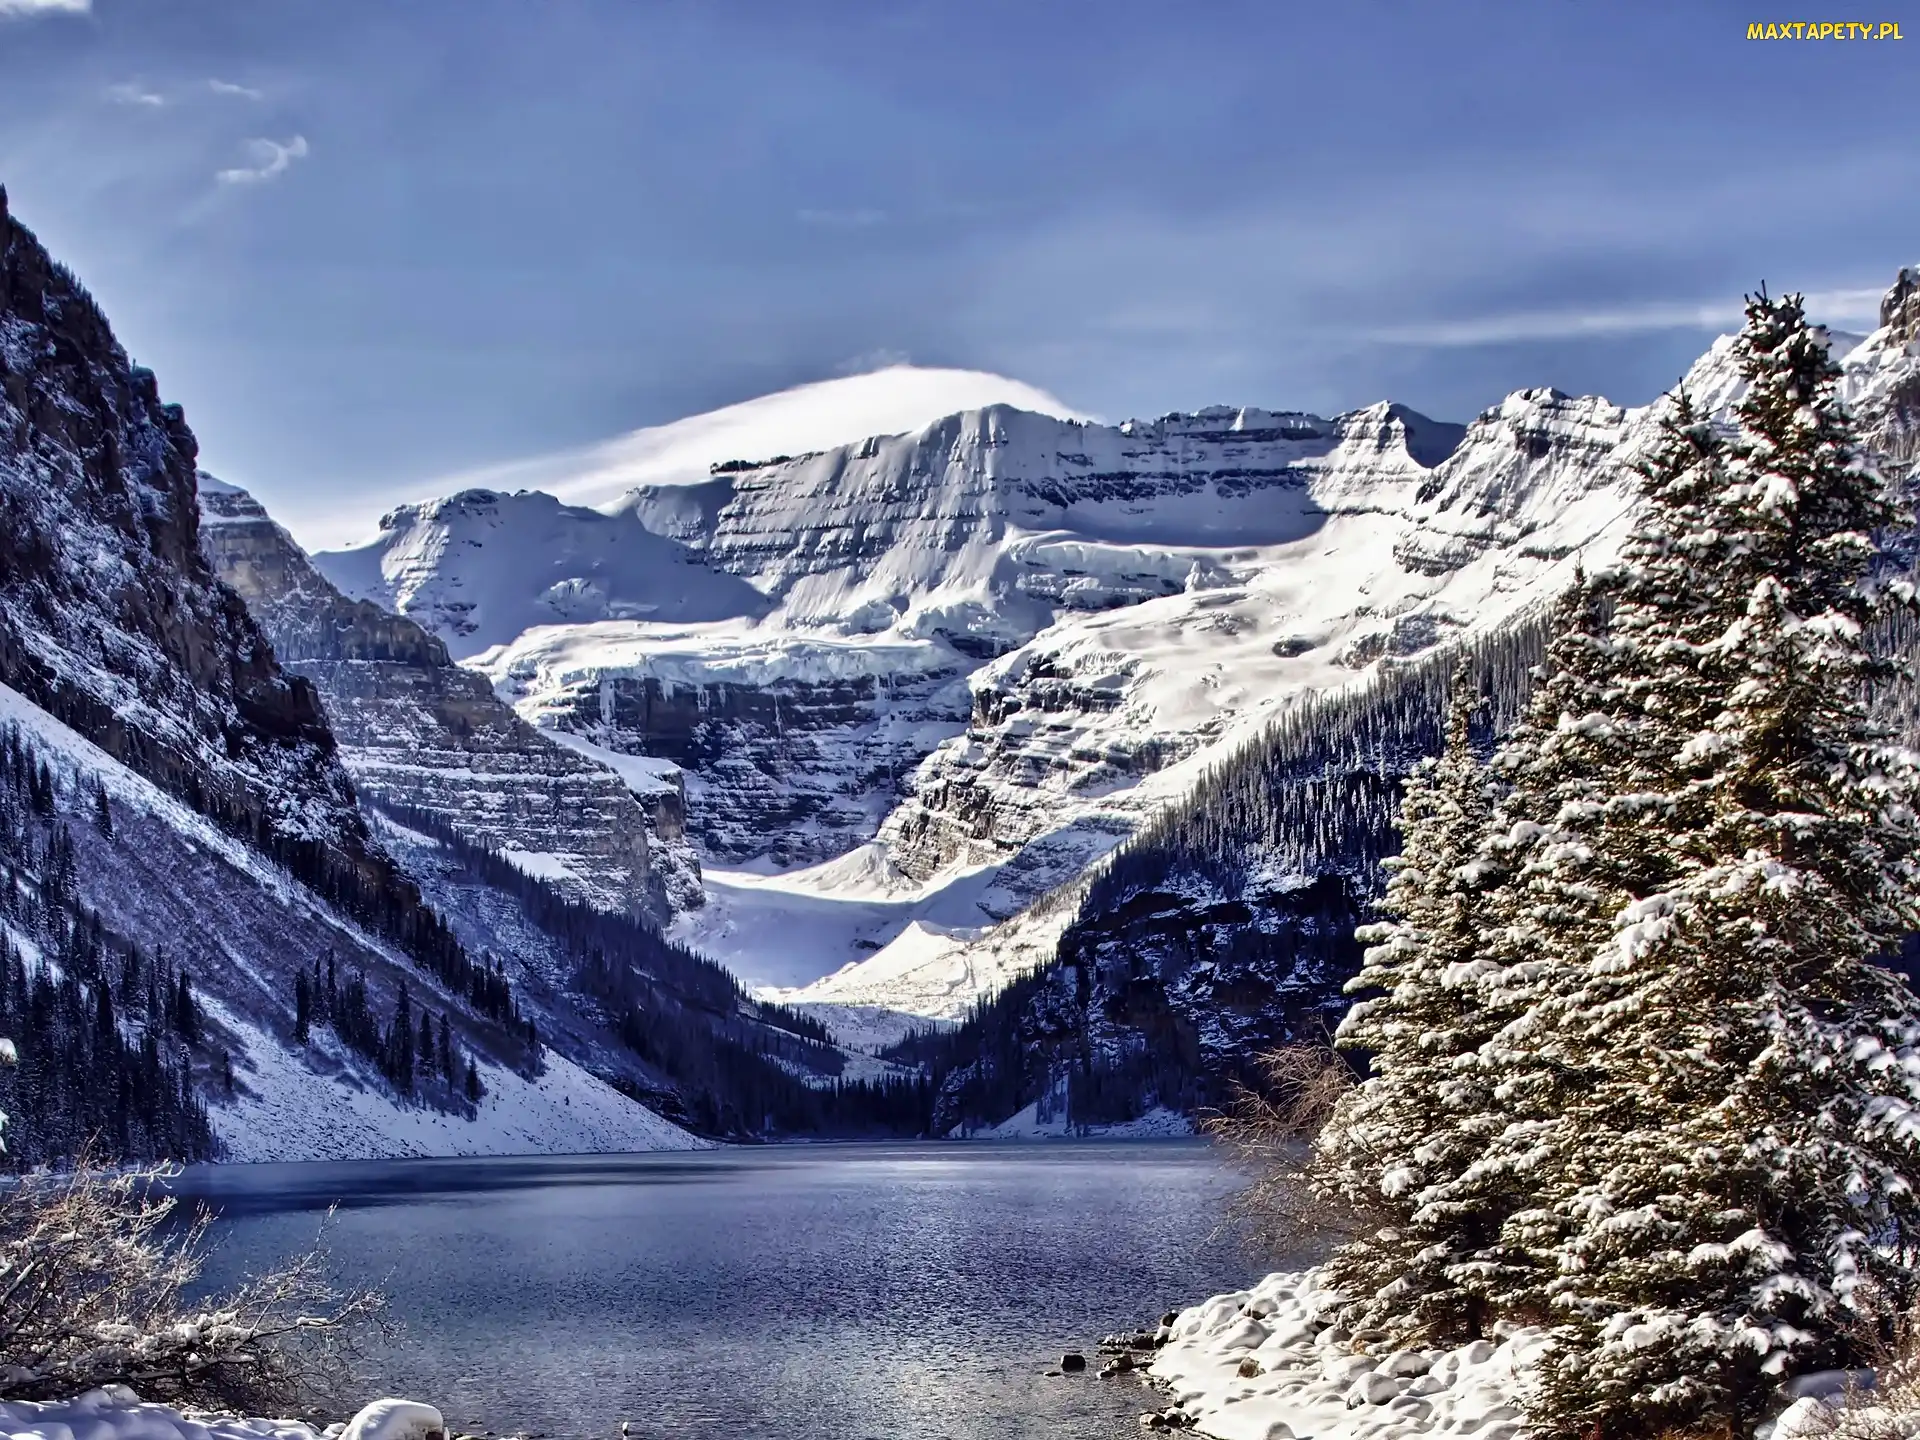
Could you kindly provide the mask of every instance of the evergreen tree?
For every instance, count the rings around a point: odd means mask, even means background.
[[[295,1007],[294,1038],[297,1044],[305,1045],[309,1041],[313,1014],[313,991],[307,972],[303,969],[296,972],[295,983]]]
[[[464,1086],[465,1096],[469,1103],[477,1104],[483,1093],[475,1059],[470,1054],[467,1058]]]
[[[1468,666],[1456,670],[1442,755],[1416,765],[1407,779],[1400,823],[1404,847],[1390,862],[1384,909],[1393,919],[1359,932],[1371,945],[1349,992],[1381,992],[1356,1001],[1335,1036],[1338,1045],[1367,1053],[1369,1077],[1341,1100],[1320,1138],[1312,1169],[1334,1202],[1373,1222],[1368,1233],[1341,1248],[1329,1261],[1330,1280],[1356,1301],[1345,1318],[1354,1328],[1385,1328],[1409,1338],[1479,1332],[1485,1305],[1464,1279],[1498,1237],[1498,1218],[1448,1202],[1443,1183],[1463,1174],[1504,1124],[1478,1070],[1477,1052],[1486,1039],[1487,1010],[1479,998],[1482,892],[1490,872],[1476,864],[1491,816],[1487,776],[1472,751],[1470,728],[1477,697]]]
[[[111,837],[114,832],[111,805],[103,782],[96,781],[95,794],[95,819],[96,827],[103,836]]]
[[[1856,1361],[1859,1312],[1900,1313],[1914,1300],[1920,1166],[1920,1007],[1895,974],[1871,962],[1920,924],[1920,776],[1869,717],[1866,689],[1878,670],[1864,639],[1886,595],[1872,584],[1873,535],[1896,519],[1886,488],[1860,460],[1835,392],[1837,372],[1794,298],[1775,300],[1753,298],[1736,352],[1748,388],[1736,437],[1722,446],[1681,415],[1648,479],[1645,509],[1616,582],[1605,702],[1591,727],[1629,740],[1632,753],[1581,822],[1585,873],[1614,916],[1600,944],[1573,933],[1531,1008],[1534,1069],[1561,1074],[1559,1136],[1535,1171],[1536,1207],[1508,1233],[1533,1254],[1558,1318],[1535,1409],[1542,1428],[1561,1435],[1639,1436],[1684,1429],[1751,1429],[1790,1372]]]
[[[179,974],[173,1001],[174,1014],[173,1018],[174,1030],[188,1046],[197,1044],[199,1036],[199,1023],[198,1008],[192,994],[190,974],[183,968]]]
[[[413,1091],[415,1070],[414,1035],[411,1018],[411,1004],[407,983],[402,979],[399,986],[394,1020],[390,1031],[389,1048],[392,1078],[397,1087],[405,1094]]]

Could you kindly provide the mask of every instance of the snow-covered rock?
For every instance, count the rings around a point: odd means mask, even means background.
[[[1389,1440],[1440,1433],[1473,1435],[1482,1440],[1520,1440],[1526,1433],[1520,1409],[1532,1362],[1547,1341],[1539,1327],[1513,1328],[1498,1339],[1449,1349],[1379,1353],[1357,1352],[1352,1337],[1334,1327],[1328,1313],[1337,1297],[1324,1288],[1317,1271],[1272,1273],[1249,1290],[1220,1295],[1178,1313],[1148,1373],[1200,1433],[1231,1440]]]
[[[370,1403],[345,1424],[321,1430],[298,1420],[255,1418],[181,1410],[170,1406],[144,1402],[126,1386],[111,1384],[70,1400],[40,1403],[0,1401],[0,1440],[426,1440],[447,1434],[444,1420],[436,1407],[415,1401],[388,1398]]]
[[[671,765],[636,787],[581,745],[568,748],[532,727],[496,698],[484,677],[454,665],[444,644],[407,619],[340,593],[248,492],[200,473],[201,546],[219,576],[242,596],[287,668],[312,680],[321,694],[344,764],[361,794],[438,815],[476,843],[527,857],[565,893],[604,908],[665,914],[701,903],[698,866],[684,838],[683,792]]]

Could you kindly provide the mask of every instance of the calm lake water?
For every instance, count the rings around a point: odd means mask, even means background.
[[[1135,1380],[1042,1375],[1065,1349],[1091,1350],[1101,1334],[1155,1320],[1161,1312],[1246,1283],[1262,1269],[1216,1230],[1235,1181],[1198,1142],[776,1147],[687,1154],[206,1167],[185,1172],[176,1188],[217,1210],[213,1285],[274,1264],[310,1245],[333,1203],[325,1241],[346,1284],[377,1284],[389,1293],[404,1333],[369,1359],[376,1391],[433,1400],[459,1429],[612,1439],[627,1419],[634,1435],[827,1440],[1138,1436],[1137,1416],[1152,1398]]]

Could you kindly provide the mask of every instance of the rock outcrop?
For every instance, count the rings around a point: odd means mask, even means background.
[[[368,837],[314,686],[281,668],[267,639],[236,594],[218,581],[199,548],[194,437],[179,406],[162,403],[154,373],[131,363],[88,293],[10,214],[0,190],[0,681],[136,771],[233,831],[291,860],[315,882],[345,884],[403,924],[418,895]]]
[[[287,668],[312,681],[322,698],[346,768],[363,795],[437,815],[474,842],[508,854],[567,893],[599,906],[660,917],[701,903],[697,863],[685,842],[682,792],[669,778],[647,785],[639,799],[612,769],[537,732],[495,696],[486,678],[452,663],[444,643],[410,620],[339,592],[249,493],[201,474],[201,545],[216,572],[244,599]]]

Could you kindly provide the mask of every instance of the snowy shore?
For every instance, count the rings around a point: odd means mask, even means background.
[[[440,1411],[418,1402],[388,1398],[368,1404],[350,1421],[320,1429],[290,1419],[264,1419],[186,1412],[164,1405],[143,1402],[126,1386],[107,1386],[72,1400],[42,1403],[0,1401],[0,1440],[433,1440],[446,1434]]]
[[[1141,1418],[1149,1429],[1189,1429],[1222,1440],[1405,1440],[1437,1434],[1481,1440],[1527,1440],[1520,1402],[1547,1337],[1542,1327],[1505,1327],[1495,1337],[1452,1348],[1389,1351],[1364,1345],[1332,1320],[1338,1297],[1323,1286],[1318,1270],[1272,1273],[1250,1289],[1218,1295],[1178,1313],[1154,1338],[1159,1347],[1145,1377],[1172,1403]],[[1920,1435],[1920,1415],[1911,1407],[1911,1389],[1898,1385],[1885,1397],[1874,1394],[1872,1372],[1827,1371],[1801,1376],[1786,1386],[1789,1402],[1780,1414],[1756,1427],[1753,1440],[1883,1440]]]
[[[1483,1340],[1455,1349],[1357,1353],[1353,1337],[1333,1325],[1329,1313],[1336,1299],[1312,1271],[1272,1273],[1251,1289],[1216,1296],[1176,1315],[1147,1374],[1173,1402],[1159,1417],[1160,1426],[1195,1429],[1223,1440],[1394,1440],[1441,1432],[1481,1440],[1517,1440],[1524,1433],[1517,1399],[1532,1355],[1545,1340],[1539,1328],[1517,1328],[1497,1341]]]

